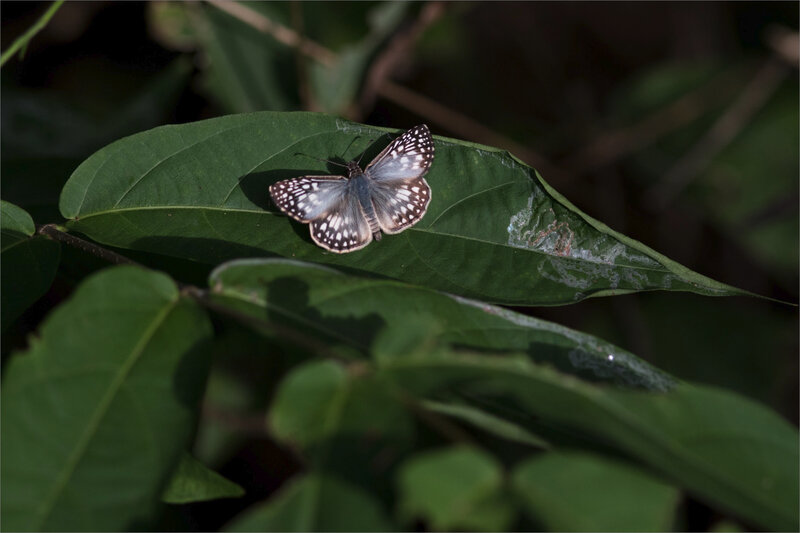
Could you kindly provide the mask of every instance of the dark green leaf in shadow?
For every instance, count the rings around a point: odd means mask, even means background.
[[[382,375],[411,394],[428,399],[461,398],[476,407],[502,413],[516,411],[534,420],[583,434],[597,442],[617,449],[645,463],[697,497],[761,527],[779,530],[796,530],[798,526],[798,431],[772,412],[746,399],[720,390],[681,384],[668,393],[659,393],[602,388],[533,364],[525,358],[494,357],[440,350],[413,354],[380,356]]]
[[[2,309],[1,327],[3,331],[31,305],[47,292],[51,285],[59,263],[60,247],[58,243],[42,236],[34,236],[35,226],[30,216],[22,209],[6,201],[0,201],[0,231],[2,231],[2,249],[0,256],[2,267],[0,271],[0,294]]]
[[[375,488],[374,483],[386,483],[383,474],[409,447],[414,435],[413,419],[405,407],[383,382],[367,374],[359,376],[356,365],[347,369],[331,361],[309,363],[296,369],[282,381],[269,412],[270,426],[274,435],[283,442],[297,446],[303,450],[316,470]]]
[[[2,150],[4,155],[13,154],[14,158],[46,157],[66,159],[83,157],[113,140],[164,122],[166,111],[171,111],[178,96],[188,80],[191,72],[191,63],[186,57],[180,57],[127,98],[108,103],[112,108],[108,113],[98,117],[59,94],[27,92],[12,90],[3,90],[4,106],[2,117]]]
[[[237,257],[277,255],[339,265],[353,271],[397,279],[488,301],[529,305],[571,303],[586,297],[659,289],[691,291],[709,295],[741,294],[745,292],[699,275],[580,212],[542,180],[535,171],[501,150],[444,138],[436,138],[436,160],[426,178],[432,187],[432,200],[425,218],[416,226],[353,253],[340,255],[325,252],[310,241],[308,227],[291,221],[270,204],[267,186],[283,178],[342,171],[299,154],[328,158],[353,159],[384,131],[319,114],[265,112],[229,116],[177,126],[160,127],[120,140],[95,153],[76,170],[63,190],[60,207],[70,227],[108,245],[158,252],[211,263]],[[366,161],[386,145],[385,135],[369,148]]]
[[[328,66],[315,62],[310,67],[310,79],[315,99],[321,110],[329,113],[343,115],[353,105],[370,62],[379,47],[403,20],[405,15],[412,4],[407,2],[387,2],[377,4],[367,18],[370,24],[370,32],[356,43],[344,47],[340,50],[336,61]]]
[[[227,479],[204,465],[190,454],[184,452],[181,457],[177,468],[170,479],[162,494],[162,501],[172,504],[181,504],[225,498],[236,498],[244,495],[245,491],[241,486]]]
[[[673,531],[674,514],[681,495],[676,489],[629,465],[597,456],[572,452],[552,452],[540,455],[517,466],[513,474],[513,484],[533,519],[551,531]]]
[[[532,433],[519,425],[508,421],[494,415],[489,412],[466,405],[460,405],[453,403],[426,401],[422,404],[428,410],[466,422],[473,426],[499,437],[516,442],[539,448],[550,448],[549,442]]]
[[[443,531],[463,530],[484,531],[502,531],[507,529],[514,517],[514,511],[508,500],[502,497],[503,474],[501,465],[488,454],[466,447],[456,447],[448,449],[420,453],[407,460],[400,468],[398,475],[398,493],[400,512],[409,519],[422,518],[431,529]]]
[[[228,112],[248,112],[266,110],[280,111],[299,108],[295,51],[271,37],[212,5],[186,5],[182,8],[189,11],[189,20],[193,22],[194,33],[205,54],[204,68],[204,84],[209,95]],[[288,4],[264,2],[251,2],[247,7],[283,25],[287,24]]]
[[[280,259],[260,259],[233,261],[221,266],[211,274],[209,281],[215,302],[260,320],[287,326],[309,338],[317,338],[329,345],[354,348],[362,354],[368,354],[378,332],[385,328],[396,332],[403,344],[415,330],[408,322],[422,320],[435,330],[436,338],[453,345],[494,352],[510,351],[527,353],[533,361],[550,364],[563,371],[591,380],[608,381],[625,386],[665,390],[671,386],[673,379],[628,352],[594,337],[557,325],[486,304],[392,281],[368,279],[345,275],[326,267]]]
[[[225,531],[391,531],[395,530],[377,499],[369,493],[341,480],[328,476],[317,474],[310,474],[289,482],[266,503],[248,510],[226,526]]]
[[[13,355],[3,376],[2,397],[3,444],[2,449],[2,517],[4,530],[121,530],[146,528],[158,508],[162,490],[193,433],[199,399],[203,391],[209,363],[204,344],[212,332],[209,320],[194,303],[181,297],[175,284],[166,276],[134,267],[114,267],[88,278],[68,300],[47,318],[27,352]]]

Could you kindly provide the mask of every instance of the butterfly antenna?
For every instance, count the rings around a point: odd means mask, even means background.
[[[367,147],[371,147],[374,142],[379,138],[377,138],[372,137],[368,142]],[[366,153],[366,149],[365,151],[362,151],[361,155],[356,163],[360,166],[361,161]],[[383,135],[389,135],[387,134],[389,133],[385,134]]]
[[[308,155],[309,154],[298,152],[293,155],[301,155],[314,159],[318,161],[330,163],[330,164],[346,168],[347,166],[348,165],[329,160]]]

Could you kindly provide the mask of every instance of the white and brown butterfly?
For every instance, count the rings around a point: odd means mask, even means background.
[[[269,191],[274,203],[286,214],[300,222],[309,224],[311,237],[321,247],[336,253],[347,253],[363,248],[373,240],[381,240],[381,233],[396,234],[416,224],[425,214],[431,198],[431,189],[423,177],[430,169],[434,156],[434,144],[427,125],[419,125],[407,131],[393,141],[362,171],[358,163],[353,160],[346,165],[348,176],[305,176],[280,181],[270,186]]]

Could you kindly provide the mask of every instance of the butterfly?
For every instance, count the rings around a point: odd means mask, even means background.
[[[380,240],[382,233],[396,234],[416,224],[425,214],[431,198],[431,189],[423,177],[430,169],[434,156],[434,144],[428,127],[423,124],[410,129],[394,140],[362,171],[357,161],[347,163],[347,176],[304,176],[280,181],[270,186],[269,191],[273,202],[286,214],[300,222],[309,224],[311,238],[322,248],[337,253],[345,253],[365,248],[373,239]]]

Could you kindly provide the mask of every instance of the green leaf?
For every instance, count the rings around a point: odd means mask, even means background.
[[[118,91],[111,92],[104,88],[102,94],[109,99],[100,103],[96,97],[91,103],[108,107],[107,113],[91,113],[86,104],[82,105],[58,92],[35,92],[12,89],[2,91],[6,109],[1,117],[3,129],[6,133],[1,140],[4,158],[10,155],[17,159],[42,157],[68,159],[82,158],[113,140],[164,122],[167,112],[171,112],[192,71],[192,65],[188,58],[181,56],[151,78],[144,78],[144,83],[133,92],[118,97]],[[38,165],[29,169],[27,179],[38,182],[41,178],[36,173]],[[63,175],[61,183],[66,182],[68,175]]]
[[[2,400],[3,439],[2,454],[2,517],[4,530],[119,530],[144,528],[158,508],[161,492],[193,434],[199,400],[210,364],[202,345],[212,332],[206,315],[192,302],[181,297],[176,286],[167,276],[133,267],[115,267],[90,277],[76,290],[71,299],[56,309],[46,320],[27,352],[14,355],[3,375]]]
[[[530,168],[501,150],[443,138],[436,139],[436,160],[426,178],[434,191],[427,215],[419,224],[396,236],[390,236],[358,252],[340,255],[325,252],[311,242],[307,228],[278,213],[268,198],[268,186],[278,180],[308,174],[330,173],[323,164],[301,154],[325,158],[354,158],[384,131],[319,114],[265,112],[222,117],[183,125],[161,127],[120,140],[95,153],[77,169],[63,189],[60,207],[70,227],[102,243],[214,263],[237,257],[277,255],[339,265],[358,272],[384,276],[489,301],[529,305],[571,303],[587,297],[657,289],[690,291],[710,295],[746,294],[739,290],[699,275],[588,217],[559,195]],[[387,143],[385,136],[369,150],[366,161]]]
[[[375,488],[375,483],[385,483],[380,472],[388,466],[410,446],[415,431],[411,416],[385,383],[367,374],[361,375],[351,367],[350,372],[338,364],[330,361],[308,363],[297,368],[282,381],[269,412],[270,425],[276,438],[305,450],[315,468]],[[384,466],[380,470],[371,466],[378,462]]]
[[[398,475],[399,504],[402,513],[411,519],[419,517],[423,519],[435,530],[449,531],[456,530],[499,531],[506,530],[514,516],[508,501],[500,497],[503,477],[501,466],[489,455],[467,447],[457,447],[418,454],[403,464]]]
[[[42,236],[34,236],[35,226],[30,216],[22,209],[6,201],[0,201],[0,229],[2,236],[0,259],[2,266],[0,273],[0,296],[2,300],[2,326],[3,331],[31,305],[47,292],[52,283],[59,263],[60,247],[58,243]]]
[[[271,36],[260,31],[211,5],[187,5],[182,8],[189,10],[189,20],[194,22],[195,33],[206,56],[204,84],[209,95],[229,112],[248,112],[266,110],[289,110],[299,107],[297,92],[296,58],[294,50],[278,42]],[[243,5],[285,26],[286,7],[279,3],[251,2]]]
[[[289,482],[268,502],[246,511],[225,527],[225,531],[391,531],[395,529],[388,520],[378,500],[373,495],[336,478],[317,474],[311,474]]]
[[[676,489],[629,465],[597,456],[572,452],[544,453],[516,467],[513,476],[513,484],[524,501],[532,519],[551,531],[668,531],[674,528],[673,521],[680,494]]]
[[[162,500],[167,503],[174,504],[181,504],[225,498],[235,498],[243,496],[245,492],[242,487],[210,469],[188,453],[183,453],[177,468],[162,494]]]
[[[446,415],[467,422],[476,427],[502,438],[516,442],[539,448],[549,448],[550,446],[547,441],[533,434],[517,424],[510,422],[485,411],[466,405],[461,405],[450,403],[427,401],[422,404],[428,409],[437,413]]]
[[[525,352],[535,361],[550,364],[563,371],[594,380],[610,381],[621,385],[666,390],[674,382],[671,378],[630,353],[597,338],[557,325],[486,304],[392,281],[368,279],[345,275],[329,268],[281,259],[263,260],[253,259],[233,261],[221,266],[210,275],[209,284],[213,289],[213,301],[259,320],[291,327],[305,338],[317,338],[327,346],[351,348],[364,355],[369,354],[378,332],[383,329],[397,332],[401,341],[408,342],[410,335],[409,321],[421,320],[434,329],[438,340],[479,350]]]
[[[335,114],[345,114],[355,101],[364,76],[374,54],[390,35],[401,23],[412,4],[405,2],[388,2],[376,4],[367,18],[370,25],[370,32],[358,41],[341,49],[335,62],[327,66],[317,62],[311,64],[309,70],[315,101],[323,111]],[[335,13],[340,12],[338,8]]]
[[[516,411],[528,417],[531,427],[537,422],[583,435],[587,440],[617,449],[647,464],[673,482],[709,504],[716,505],[761,527],[780,530],[796,530],[798,526],[798,480],[796,474],[799,468],[797,430],[772,412],[746,399],[724,391],[682,384],[667,393],[658,393],[601,388],[532,364],[524,358],[502,358],[441,351],[378,357],[384,371],[380,374],[411,394],[424,398],[454,397],[467,399],[472,406],[503,414]]]

